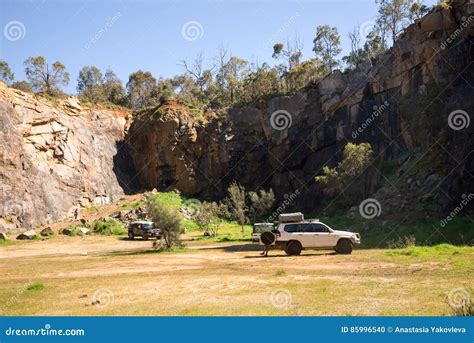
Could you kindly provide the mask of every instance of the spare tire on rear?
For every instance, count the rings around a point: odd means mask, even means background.
[[[261,242],[265,245],[271,245],[275,243],[276,241],[276,236],[273,232],[269,231],[268,231],[261,233],[260,238]]]

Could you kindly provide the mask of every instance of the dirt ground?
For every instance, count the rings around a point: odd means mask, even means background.
[[[74,237],[57,236],[45,241],[16,242],[12,245],[0,247],[0,268],[3,272],[0,287],[0,311],[5,315],[450,315],[451,311],[446,300],[450,291],[462,287],[471,287],[474,283],[474,248],[460,248],[462,253],[441,255],[435,259],[422,257],[390,256],[383,250],[355,250],[352,255],[338,255],[331,251],[304,251],[301,256],[289,257],[281,251],[271,251],[269,258],[261,257],[259,248],[247,243],[207,243],[191,242],[182,252],[158,253],[153,250],[149,241],[130,241],[123,238],[102,236]]]

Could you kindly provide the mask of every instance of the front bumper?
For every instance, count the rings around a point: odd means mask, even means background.
[[[360,234],[356,233],[355,232],[354,236],[351,237],[351,240],[354,245],[360,245],[361,243],[361,239]]]
[[[161,235],[161,231],[149,231],[145,232],[149,237],[160,237]]]

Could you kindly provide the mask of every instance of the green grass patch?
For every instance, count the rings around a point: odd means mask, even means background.
[[[409,222],[409,218],[404,218],[400,219],[395,217],[388,218],[383,216],[368,220],[364,219],[357,214],[353,217],[346,215],[322,216],[311,216],[319,219],[335,230],[341,230],[361,233],[361,248],[390,248],[395,247],[394,243],[406,241],[410,237],[416,245],[429,246],[439,245],[447,242],[456,245],[467,245],[471,242],[474,242],[474,224],[470,218],[458,216],[454,218],[442,228],[440,220]]]
[[[124,227],[121,223],[114,219],[110,219],[106,221],[100,220],[94,220],[90,225],[90,229],[95,233],[103,235],[123,235],[127,232],[126,231]]]
[[[124,204],[119,207],[119,210],[129,210],[136,209],[140,207],[146,203],[142,200],[138,200],[128,204]]]
[[[164,206],[169,207],[176,209],[180,209],[182,206],[185,199],[175,192],[157,192],[159,193],[152,194],[149,196],[153,199],[155,199],[164,205]]]
[[[431,257],[435,258],[441,255],[457,255],[463,253],[462,248],[458,247],[448,244],[441,244],[433,246],[411,246],[406,248],[396,249],[390,250],[385,252],[386,255],[391,256],[404,256],[427,257]]]
[[[242,234],[242,228],[238,223],[234,222],[223,222],[220,227],[217,236],[214,237],[201,235],[197,236],[193,236],[192,240],[196,241],[211,242],[232,242],[247,241],[251,241],[252,235],[252,226],[248,225],[244,225],[244,231]]]
[[[8,239],[0,239],[0,246],[8,246],[13,244],[13,241]]]
[[[286,271],[282,269],[278,269],[274,274],[274,276],[285,276],[287,275]]]
[[[39,282],[33,282],[35,283],[31,283],[27,288],[27,291],[36,291],[43,290],[45,287],[43,283]]]

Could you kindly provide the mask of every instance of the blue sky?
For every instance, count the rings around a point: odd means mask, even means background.
[[[152,72],[157,77],[169,77],[184,72],[178,62],[185,57],[191,60],[201,52],[210,65],[219,45],[227,47],[232,54],[251,61],[275,63],[271,57],[273,44],[297,36],[304,45],[303,59],[313,57],[312,42],[317,25],[328,24],[337,27],[342,39],[343,54],[349,50],[349,40],[346,35],[357,23],[369,28],[376,14],[377,8],[374,0],[297,1],[293,0],[259,1],[174,1],[98,0],[86,1],[64,0],[0,0],[1,35],[0,58],[8,62],[17,80],[25,79],[23,61],[30,56],[44,55],[50,63],[59,60],[64,63],[71,75],[71,82],[64,90],[75,94],[78,72],[85,65],[95,65],[101,69],[112,68],[125,84],[130,73],[140,69]],[[426,5],[435,1],[425,1]]]

